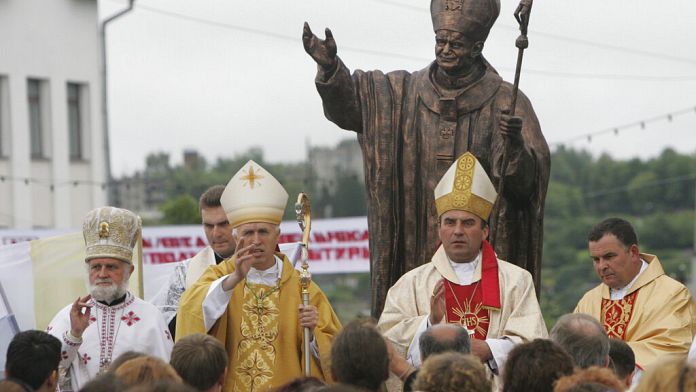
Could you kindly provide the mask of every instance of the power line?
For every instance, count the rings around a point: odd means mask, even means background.
[[[614,127],[604,129],[599,131],[578,135],[577,135],[564,141],[549,143],[550,147],[560,146],[581,140],[587,140],[589,143],[596,136],[612,133],[618,135],[620,131],[632,128],[646,129],[647,124],[659,121],[665,121],[672,122],[675,117],[691,113],[696,114],[696,106],[649,118]]]
[[[685,63],[693,65],[696,65],[696,59],[689,58],[662,53],[655,52],[641,49],[629,48],[621,46],[571,37],[529,29],[530,34],[538,36],[587,46],[591,46],[608,50],[617,51],[659,59]],[[398,1],[390,0],[373,0],[371,1],[386,4],[392,6],[420,12],[430,12],[427,8],[405,4]],[[498,22],[494,26],[517,31],[519,26]]]
[[[561,78],[580,79],[613,80],[640,81],[668,82],[696,81],[696,75],[690,76],[662,76],[640,75],[597,74],[589,73],[578,73],[529,69],[525,69],[524,72],[530,74]],[[298,37],[281,34],[228,23],[219,22],[152,7],[136,3],[136,8],[171,17],[221,28],[249,33],[296,43],[300,40]],[[432,59],[422,57],[371,49],[359,48],[349,46],[341,45],[339,49],[353,52],[384,57],[396,58],[414,61],[430,62]],[[496,67],[502,70],[511,72],[515,69],[511,67]],[[393,4],[394,2],[387,0],[372,0]]]

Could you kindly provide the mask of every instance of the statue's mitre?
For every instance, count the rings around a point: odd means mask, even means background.
[[[459,32],[470,38],[477,40],[485,40],[489,32],[500,13],[500,0],[431,0],[431,4],[430,8],[433,26],[435,33],[439,30],[449,30]]]
[[[128,263],[132,262],[133,249],[137,240],[137,235],[141,229],[141,222],[139,216],[128,210],[107,206],[92,210],[86,216],[83,223],[83,233],[85,244],[85,261],[97,258],[112,258],[121,260]]]
[[[281,184],[266,170],[251,159],[234,175],[225,188],[220,200],[222,206],[232,227],[237,227],[242,224],[253,222],[262,222],[276,224],[280,224],[287,204],[288,194]]]
[[[467,152],[459,157],[450,167],[436,186],[434,192],[436,208],[438,217],[450,210],[461,210],[471,212],[487,222],[497,197],[497,192],[484,169],[473,154]]]

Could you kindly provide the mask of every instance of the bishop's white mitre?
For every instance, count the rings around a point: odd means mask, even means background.
[[[288,194],[281,184],[266,170],[251,159],[236,173],[228,183],[221,197],[220,201],[230,224],[233,228],[245,223],[256,222],[262,222],[276,224],[280,224],[287,204]]]

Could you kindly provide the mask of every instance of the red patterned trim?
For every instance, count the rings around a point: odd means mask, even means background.
[[[602,299],[601,315],[602,323],[609,337],[625,340],[627,329],[633,313],[635,301],[639,290],[637,290],[620,300]]]
[[[487,240],[483,240],[482,245],[482,274],[481,283],[483,294],[483,306],[490,308],[499,309],[501,308],[499,281],[497,257],[493,248]]]
[[[73,347],[78,347],[82,344],[82,340],[81,338],[79,339],[72,336],[69,331],[65,331],[63,335],[63,340],[66,345]]]

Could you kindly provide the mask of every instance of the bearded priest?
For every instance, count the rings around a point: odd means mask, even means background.
[[[128,291],[129,280],[134,268],[132,262],[133,250],[141,229],[140,218],[130,211],[112,207],[101,207],[88,213],[83,224],[83,232],[86,248],[85,264],[89,285],[89,294],[62,309],[48,325],[47,331],[62,341],[62,355],[59,367],[61,391],[77,391],[88,381],[107,370],[112,360],[127,351],[139,351],[169,361],[173,343],[167,327],[161,314],[155,306],[136,297]]]
[[[210,266],[194,285],[185,291],[181,299],[176,331],[177,340],[193,333],[207,333],[217,338],[225,345],[230,361],[223,391],[248,392],[267,391],[280,386],[304,374],[303,327],[310,329],[310,357],[311,375],[323,380],[331,379],[329,357],[332,341],[342,327],[327,298],[313,281],[309,287],[309,305],[303,305],[299,275],[285,255],[276,251],[280,232],[280,225],[289,195],[279,182],[267,171],[254,161],[249,161],[230,180],[220,200],[229,221],[237,247],[233,256],[217,265]]]
[[[489,232],[488,219],[497,197],[495,189],[483,167],[473,155],[467,152],[459,157],[450,167],[435,188],[435,206],[439,218],[437,230],[441,244],[430,262],[407,272],[390,289],[377,327],[396,345],[397,350],[403,353],[410,364],[395,374],[404,380],[420,365],[419,336],[432,325],[442,323],[456,324],[467,330],[471,339],[471,353],[478,357],[495,374],[503,367],[507,355],[516,344],[538,338],[547,338],[547,331],[536,296],[530,272],[498,258],[487,240]]]

